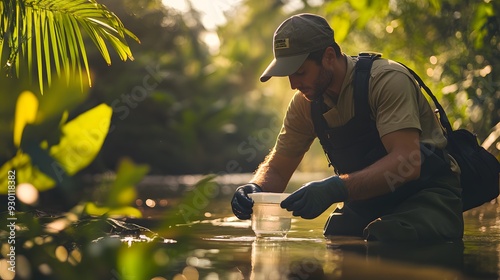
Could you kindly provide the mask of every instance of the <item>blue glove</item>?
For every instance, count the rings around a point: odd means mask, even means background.
[[[306,219],[312,219],[317,217],[332,205],[333,203],[346,201],[348,197],[348,190],[343,181],[337,176],[333,176],[323,180],[310,182],[303,186],[281,202],[280,206],[287,209],[289,211],[293,211],[293,216],[300,216]]]
[[[254,203],[252,199],[247,195],[251,193],[262,192],[262,190],[257,184],[253,183],[248,184],[244,185],[237,188],[233,196],[231,204],[232,206],[232,210],[236,217],[243,220],[250,219],[251,215],[253,211],[252,208]]]

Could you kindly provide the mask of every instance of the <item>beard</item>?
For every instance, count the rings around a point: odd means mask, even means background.
[[[322,95],[330,85],[333,81],[334,75],[333,71],[326,69],[322,66],[319,72],[318,77],[314,84],[314,99],[316,100],[320,99]]]

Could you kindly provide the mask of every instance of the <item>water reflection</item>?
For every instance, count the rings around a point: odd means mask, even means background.
[[[250,221],[240,221],[232,215],[229,203],[232,191],[218,193],[200,212],[200,220],[185,226],[190,228],[197,238],[190,243],[191,250],[178,261],[181,267],[189,266],[198,270],[200,279],[353,279],[498,279],[499,273],[500,238],[500,211],[497,204],[488,204],[464,213],[465,227],[465,234],[463,242],[434,244],[402,243],[391,244],[365,241],[353,238],[324,239],[322,232],[323,226],[332,208],[323,215],[313,220],[293,219],[291,229],[285,239],[278,238],[256,239],[251,227]],[[169,198],[169,205],[176,201]],[[145,206],[148,197],[143,200]]]
[[[217,218],[211,222],[203,222],[196,225],[208,227],[197,230],[205,233],[204,243],[194,245],[200,248],[219,249],[218,253],[206,257],[212,261],[212,267],[198,267],[218,274],[220,279],[346,279],[497,279],[499,243],[497,239],[477,240],[482,236],[480,232],[470,232],[463,242],[430,244],[408,243],[392,243],[369,242],[351,237],[330,239],[323,239],[321,228],[326,217],[321,217],[313,220],[294,219],[287,238],[273,237],[257,239],[251,229],[250,224],[227,218]],[[483,226],[476,225],[477,231]],[[204,279],[202,272],[199,279]],[[476,238],[473,244],[471,238]],[[238,225],[232,226],[233,222]]]
[[[252,243],[251,260],[251,272],[250,279],[260,280],[261,279],[322,279],[324,275],[322,262],[323,263],[325,253],[324,246],[317,246],[324,242],[312,239],[290,238],[258,238]],[[304,248],[310,248],[309,254],[304,254]]]
[[[284,274],[289,261],[288,256],[288,249],[287,242],[261,240],[257,240],[252,243],[251,262],[252,270],[250,279],[260,280],[258,279],[280,279],[280,276]]]
[[[463,251],[464,247],[462,243],[418,244],[387,244],[375,242],[367,242],[358,239],[350,238],[322,241],[296,238],[279,240],[257,239],[252,243],[251,258],[251,273],[249,279],[259,280],[264,279],[334,279],[466,279],[460,269],[463,265]]]
[[[447,242],[431,244],[417,243],[383,243],[371,241],[361,244],[341,243],[336,243],[335,240],[329,240],[327,246],[328,249],[335,251],[341,251],[347,253],[356,254],[364,256],[368,259],[381,259],[388,260],[411,263],[421,265],[429,265],[461,270],[463,268],[464,246],[463,242]]]
[[[329,240],[327,246],[331,254],[336,256],[339,272],[336,279],[360,279],[364,278],[375,279],[466,279],[462,273],[463,261],[463,243],[415,244],[417,243],[394,243],[390,244],[375,242],[359,242],[341,241]]]

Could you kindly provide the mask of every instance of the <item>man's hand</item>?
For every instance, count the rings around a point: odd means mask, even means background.
[[[244,185],[237,188],[233,196],[231,204],[233,212],[237,218],[244,220],[246,219],[250,219],[252,212],[253,200],[247,195],[251,193],[262,192],[262,189],[258,185],[253,183],[248,184]]]
[[[300,216],[306,219],[312,219],[317,217],[332,205],[333,203],[346,201],[348,197],[348,190],[343,181],[337,176],[333,176],[323,180],[310,182],[303,186],[280,203],[281,207],[293,212],[293,216]]]

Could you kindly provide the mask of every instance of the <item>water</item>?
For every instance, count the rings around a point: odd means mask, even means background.
[[[236,219],[231,211],[230,201],[235,185],[223,185],[210,201],[198,210],[204,214],[204,218],[184,224],[179,224],[179,228],[186,227],[195,234],[183,248],[185,254],[176,259],[178,270],[169,272],[165,279],[174,279],[175,275],[184,275],[185,279],[368,279],[499,279],[500,263],[500,209],[497,204],[487,204],[464,213],[465,231],[463,242],[457,243],[423,244],[384,244],[376,242],[368,242],[354,238],[325,239],[322,233],[324,224],[333,207],[315,219],[307,220],[293,217],[290,221],[291,226],[285,238],[278,236],[261,239],[256,237],[249,220],[243,221]],[[195,278],[189,278],[193,271],[197,273]]]
[[[496,212],[496,206],[487,205],[476,209],[476,213],[465,213],[467,233],[462,243],[422,244],[383,244],[376,242],[367,242],[354,238],[346,238],[334,240],[326,240],[322,234],[323,224],[327,217],[327,213],[313,220],[292,219],[291,229],[286,238],[274,237],[263,239],[256,238],[250,226],[250,222],[246,223],[225,215],[206,220],[193,226],[199,238],[192,242],[193,249],[187,258],[186,266],[192,266],[199,271],[200,279],[498,279],[500,243],[497,216],[491,216],[494,220],[484,217],[480,220],[476,214]]]
[[[496,203],[489,203],[464,213],[465,231],[463,242],[455,243],[421,244],[416,243],[388,244],[368,242],[355,238],[325,239],[322,234],[324,224],[335,205],[315,219],[309,220],[294,217],[286,221],[291,226],[285,236],[284,230],[288,225],[277,227],[278,234],[267,235],[263,238],[257,238],[250,220],[240,221],[231,212],[230,201],[236,187],[250,178],[245,177],[235,181],[219,182],[214,186],[193,188],[193,178],[181,185],[161,182],[157,185],[139,185],[136,204],[145,217],[140,219],[128,219],[126,225],[120,220],[107,220],[84,218],[59,234],[47,235],[49,229],[57,230],[62,217],[40,216],[35,213],[18,213],[19,221],[30,222],[34,214],[43,225],[47,232],[37,230],[36,223],[20,226],[16,240],[16,263],[19,279],[59,279],[174,280],[217,279],[383,279],[500,279],[500,206]],[[0,259],[0,278],[9,279],[6,275],[6,259]],[[7,243],[0,245],[3,257],[10,252]],[[129,223],[143,226],[137,228]]]

